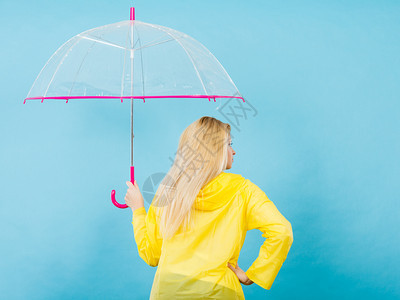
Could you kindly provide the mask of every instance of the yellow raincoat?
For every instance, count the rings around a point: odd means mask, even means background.
[[[196,212],[193,216],[195,224],[194,229],[183,233],[181,227],[172,239],[164,242],[158,229],[154,207],[150,205],[148,214],[143,206],[133,211],[132,224],[139,255],[146,263],[153,267],[158,266],[149,299],[244,299],[244,295],[240,281],[234,272],[227,266],[228,261],[232,266],[236,266],[243,243],[248,230],[259,229],[266,239],[261,247],[257,258],[246,272],[247,276],[254,282],[265,289],[270,289],[273,282],[286,258],[293,241],[292,225],[286,220],[260,188],[249,180],[237,174],[222,172],[202,188],[194,203]]]

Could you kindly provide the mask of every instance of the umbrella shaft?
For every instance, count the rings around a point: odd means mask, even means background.
[[[134,143],[133,138],[134,140],[133,125],[133,99],[131,99],[131,166],[133,166],[133,149]]]
[[[133,86],[134,80],[133,82],[133,77],[134,71],[133,73],[134,62],[133,64],[134,54],[133,50],[134,46],[134,22],[132,22],[132,18],[134,21],[134,9],[131,8],[131,20],[130,24],[131,36],[130,42],[131,41],[130,62],[131,66],[130,70],[131,74],[130,73],[131,87],[131,96],[133,96]],[[133,126],[133,108],[134,102],[132,97],[131,100],[131,166],[133,166],[133,153],[134,149],[133,148],[134,144],[133,139],[134,139]]]

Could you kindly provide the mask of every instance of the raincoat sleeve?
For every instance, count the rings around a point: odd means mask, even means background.
[[[134,237],[137,245],[139,256],[149,265],[153,267],[157,266],[161,255],[162,239],[159,233],[154,211],[151,205],[147,214],[144,207],[141,207],[134,210],[132,214],[132,222],[134,233]]]
[[[246,219],[247,221],[247,230],[258,229],[262,232],[262,236],[266,239],[261,247],[257,258],[245,273],[253,282],[265,289],[269,290],[287,256],[293,241],[293,234],[291,225],[277,209],[273,203],[258,186],[246,179],[245,188],[247,199]]]

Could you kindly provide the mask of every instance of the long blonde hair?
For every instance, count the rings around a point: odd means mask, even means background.
[[[171,238],[184,223],[184,230],[188,229],[192,221],[192,216],[194,209],[194,203],[196,198],[203,186],[204,186],[223,171],[226,167],[228,158],[227,151],[231,128],[229,124],[220,121],[212,117],[204,116],[189,125],[183,132],[180,137],[178,148],[174,162],[167,174],[160,183],[152,203],[157,213],[160,232],[164,240]]]

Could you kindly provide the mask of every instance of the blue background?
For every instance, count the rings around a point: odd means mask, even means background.
[[[261,187],[293,226],[294,242],[287,258],[271,289],[267,291],[254,284],[242,287],[248,299],[400,299],[399,221],[400,131],[400,3],[396,1],[154,1],[19,1],[1,0],[0,5],[1,42],[0,161],[1,196],[0,209],[0,298],[8,299],[147,299],[156,269],[146,265],[138,255],[131,223],[131,211],[114,208],[109,199],[110,190],[116,189],[118,199],[123,203],[130,166],[130,109],[128,100],[123,104],[111,101],[99,103],[70,102],[22,103],[39,71],[57,48],[74,35],[89,29],[129,18],[129,6],[135,5],[137,20],[163,25],[187,33],[201,42],[220,60],[242,93],[257,112],[240,119],[240,126],[232,130],[235,159],[231,172],[241,174]],[[181,133],[190,123],[206,114],[227,122],[215,103],[193,100],[149,101],[145,103],[135,102],[135,166],[139,187],[151,174],[168,171]],[[263,239],[259,230],[249,231],[238,264],[245,271],[256,258]]]

